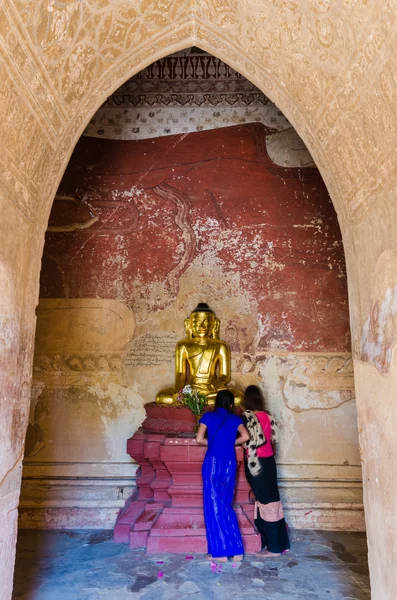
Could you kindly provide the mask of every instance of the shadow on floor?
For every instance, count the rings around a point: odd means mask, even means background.
[[[14,600],[181,600],[188,598],[199,600],[257,600],[263,598],[274,600],[296,599],[301,600],[370,600],[366,539],[365,534],[355,533],[308,531],[291,531],[292,547],[290,553],[276,559],[267,559],[248,554],[241,564],[230,562],[216,569],[201,555],[147,555],[142,551],[130,551],[125,545],[116,545],[111,540],[112,531],[31,531],[23,530],[19,533],[14,583]]]

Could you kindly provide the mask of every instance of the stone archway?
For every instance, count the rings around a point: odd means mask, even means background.
[[[392,598],[396,585],[394,540],[397,488],[392,475],[397,450],[393,434],[397,418],[394,395],[397,366],[394,350],[396,339],[396,232],[397,210],[394,198],[397,186],[394,155],[397,87],[395,51],[396,17],[392,2],[352,3],[269,2],[260,7],[252,0],[168,0],[151,3],[142,0],[137,7],[125,2],[72,2],[58,9],[50,0],[24,2],[7,0],[0,15],[3,71],[0,108],[2,136],[5,148],[1,158],[1,270],[5,278],[0,299],[1,319],[1,431],[4,442],[0,451],[2,468],[0,476],[2,515],[1,573],[3,598],[10,596],[23,446],[26,429],[38,284],[44,232],[55,191],[79,135],[102,101],[121,83],[155,59],[194,44],[224,60],[263,90],[284,112],[308,146],[322,174],[339,215],[347,260],[358,408],[363,462],[373,598]]]

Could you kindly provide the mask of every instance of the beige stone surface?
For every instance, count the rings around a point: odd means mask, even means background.
[[[130,341],[133,335],[135,326],[133,313],[123,304],[114,300],[106,299],[41,299],[36,311],[38,320],[35,343],[41,354],[68,354],[74,351],[87,352],[99,349],[105,353],[117,351]]]
[[[394,533],[397,523],[397,487],[395,471],[395,455],[397,410],[396,401],[397,380],[396,371],[396,355],[394,351],[391,371],[385,378],[372,365],[356,362],[355,369],[357,376],[357,390],[363,399],[359,409],[359,421],[361,453],[363,464],[364,498],[366,509],[366,522],[369,541],[369,560],[376,584],[374,598],[393,598],[392,590],[397,590],[397,578],[396,569],[392,567],[397,561],[397,546]],[[386,560],[383,551],[385,545],[388,549],[388,555]]]
[[[37,307],[36,352],[33,370],[33,390],[25,449],[24,472],[20,508],[20,527],[79,527],[112,528],[119,510],[133,490],[136,467],[126,453],[125,443],[145,419],[144,400],[138,393],[126,387],[123,363],[125,354],[124,348],[133,337],[135,324],[133,312],[120,302],[104,299],[42,299]]]
[[[11,595],[13,554],[16,531],[12,521],[17,502],[23,446],[28,417],[30,370],[33,356],[34,316],[44,232],[53,196],[76,140],[104,99],[131,75],[160,56],[196,44],[228,62],[263,90],[286,115],[306,144],[322,174],[339,215],[346,250],[356,374],[357,399],[364,469],[366,516],[369,537],[372,596],[375,600],[393,600],[397,586],[395,565],[396,511],[397,484],[394,475],[396,456],[395,374],[397,366],[390,351],[380,373],[376,351],[360,350],[360,341],[374,301],[382,299],[381,293],[397,283],[396,265],[391,258],[396,252],[396,76],[396,8],[394,0],[317,2],[313,0],[275,1],[234,0],[90,1],[56,4],[49,0],[5,0],[0,9],[0,137],[2,141],[0,188],[2,214],[1,227],[1,292],[0,307],[2,359],[1,370],[1,474],[0,478],[2,549],[0,598],[8,600]],[[394,317],[386,316],[387,345],[393,348],[396,335]],[[375,267],[383,252],[382,268]]]

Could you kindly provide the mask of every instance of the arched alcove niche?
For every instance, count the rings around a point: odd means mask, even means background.
[[[363,530],[364,525],[344,253],[336,216],[326,188],[309,153],[282,113],[249,81],[220,60],[197,48],[192,48],[157,61],[123,85],[95,115],[76,146],[56,196],[47,231],[42,266],[34,367],[34,392],[30,415],[20,510],[20,526],[113,528],[117,513],[130,493],[135,469],[125,451],[125,441],[137,430],[144,417],[143,405],[153,401],[160,389],[173,384],[175,345],[184,335],[183,321],[200,300],[207,300],[221,320],[221,336],[232,346],[232,379],[242,389],[253,382],[262,387],[268,399],[268,407],[283,428],[279,459],[291,527]],[[97,511],[85,510],[86,490],[90,479],[98,494]],[[68,475],[68,483],[49,486],[50,478]],[[123,495],[111,502],[124,480]],[[302,478],[299,502],[294,486]],[[338,491],[330,489],[329,481],[338,481]],[[81,420],[86,424],[84,437],[80,431]],[[308,501],[318,508],[307,512]]]
[[[130,76],[160,57],[194,44],[222,59],[255,83],[283,111],[307,145],[320,170],[336,208],[342,230],[349,281],[349,293],[364,483],[372,592],[375,599],[392,598],[396,586],[394,532],[396,485],[393,476],[396,451],[394,431],[397,420],[394,403],[396,322],[393,298],[396,282],[395,258],[397,245],[395,196],[397,189],[394,152],[396,137],[396,59],[395,46],[396,16],[392,2],[320,3],[313,8],[306,0],[292,5],[205,1],[195,2],[173,1],[157,5],[116,3],[76,3],[50,11],[45,2],[7,3],[1,21],[4,73],[1,83],[2,139],[7,150],[2,156],[2,260],[13,294],[4,289],[1,299],[2,328],[10,333],[4,356],[1,430],[8,441],[3,450],[1,474],[5,539],[1,575],[4,599],[11,595],[17,502],[28,410],[27,388],[30,378],[38,286],[44,234],[54,195],[76,142],[93,114],[109,94]],[[90,42],[90,31],[103,31]]]

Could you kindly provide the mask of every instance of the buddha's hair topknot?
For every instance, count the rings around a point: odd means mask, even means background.
[[[198,303],[197,307],[195,308],[193,312],[208,312],[210,313],[215,314],[213,310],[211,309],[207,303]]]

